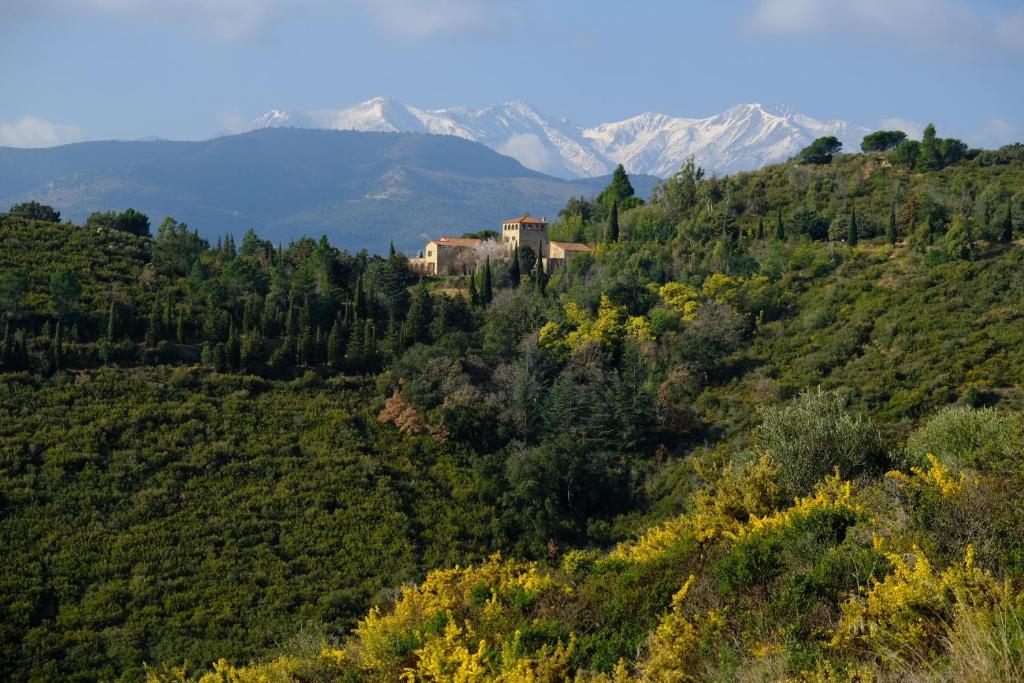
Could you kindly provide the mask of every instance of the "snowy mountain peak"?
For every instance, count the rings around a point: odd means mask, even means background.
[[[790,158],[816,137],[835,134],[849,149],[868,131],[843,121],[820,121],[796,112],[784,105],[739,104],[711,117],[691,118],[648,112],[620,121],[582,128],[562,117],[550,117],[525,101],[515,100],[480,108],[457,107],[428,110],[416,108],[387,97],[378,97],[343,109],[296,112],[273,110],[254,120],[257,127],[295,126],[347,130],[427,133],[453,135],[478,142],[519,160],[526,167],[556,176],[572,178],[607,174],[620,162],[630,172],[668,177],[692,155],[709,172],[722,174],[755,168]]]

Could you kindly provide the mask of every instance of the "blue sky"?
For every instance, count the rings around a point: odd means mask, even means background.
[[[159,137],[197,139],[243,128],[250,119],[271,108],[334,108],[384,94],[421,107],[473,106],[518,99],[585,125],[625,118],[647,110],[689,116],[708,116],[741,102],[782,103],[817,118],[841,118],[863,126],[916,128],[933,120],[941,132],[986,147],[1024,139],[1024,4],[1018,0],[766,0],[610,2],[600,0],[111,0],[0,0],[0,145],[41,146],[82,139]]]

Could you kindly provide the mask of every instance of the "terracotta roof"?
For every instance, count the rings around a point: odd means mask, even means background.
[[[430,241],[436,244],[440,247],[474,247],[479,246],[482,242],[482,240],[475,238],[462,238],[447,236],[444,236]]]
[[[547,220],[539,219],[535,218],[528,215],[524,215],[517,218],[510,219],[503,222],[506,223],[515,223],[538,224],[547,224]]]
[[[588,252],[593,251],[592,247],[582,243],[551,241],[549,243],[558,247],[566,251]]]

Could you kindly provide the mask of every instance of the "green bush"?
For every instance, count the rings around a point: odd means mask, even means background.
[[[1008,415],[991,408],[978,409],[954,407],[941,411],[909,437],[906,448],[905,461],[907,465],[923,466],[929,453],[948,466],[986,471],[1020,467],[1015,461],[1024,449],[1024,426],[1019,416]]]

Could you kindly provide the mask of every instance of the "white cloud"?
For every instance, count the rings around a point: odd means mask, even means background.
[[[229,41],[242,41],[256,37],[277,19],[292,12],[317,7],[330,8],[331,0],[0,0],[0,16],[59,10],[85,12],[110,16],[134,17],[176,22],[202,33],[208,33]],[[498,3],[487,0],[340,0],[336,5],[354,7],[369,13],[375,24],[384,32],[406,38],[414,38],[490,28],[511,17],[510,2]]]
[[[457,32],[489,29],[510,18],[509,3],[489,2],[485,0],[356,0],[368,10],[380,28],[389,33],[403,37],[418,38]]]
[[[26,116],[15,121],[8,121],[0,120],[0,146],[17,147],[49,147],[79,141],[83,138],[82,132],[78,125],[55,124],[35,117]]]
[[[973,145],[982,147],[993,148],[999,147],[1003,145],[1015,142],[1016,131],[1009,123],[1001,119],[989,119],[980,130],[969,136],[968,141]]]
[[[822,37],[841,36],[887,42],[925,51],[973,53],[983,50],[1024,51],[1024,11],[981,13],[964,0],[756,0],[754,10],[745,23],[748,29],[768,35],[808,37]]]
[[[891,117],[880,120],[880,130],[894,130],[903,131],[910,139],[920,139],[923,135],[925,125],[917,122],[897,117]]]

